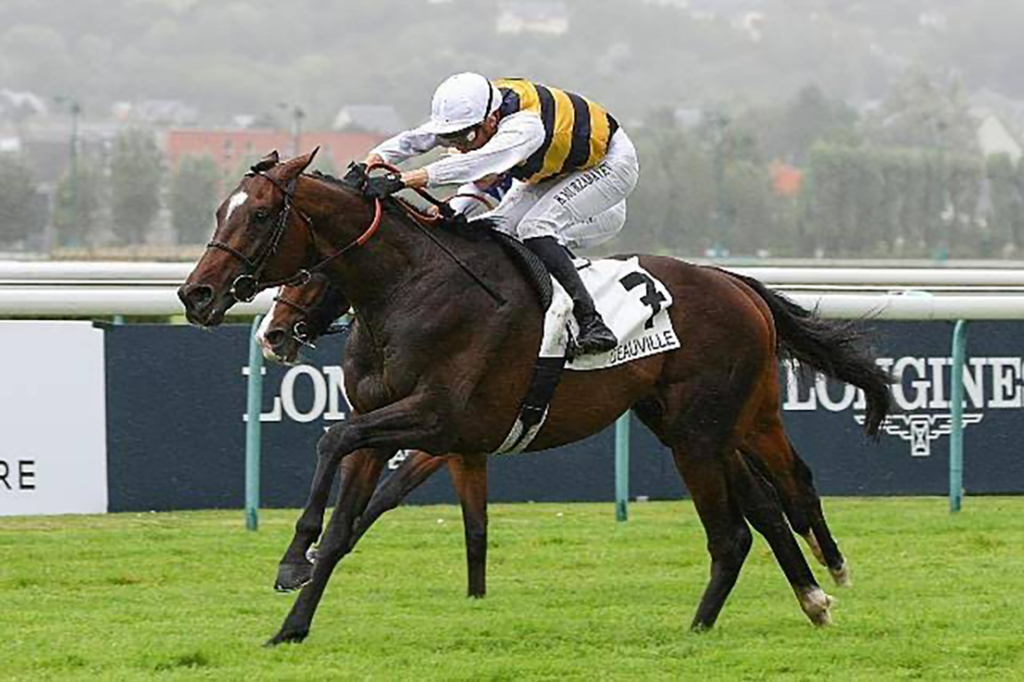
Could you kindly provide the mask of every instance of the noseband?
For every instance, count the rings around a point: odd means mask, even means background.
[[[292,327],[291,333],[293,338],[301,345],[316,348],[309,339],[310,336],[308,327],[310,319],[312,318],[312,311],[308,308],[300,304],[285,298],[282,294],[278,294],[274,299],[275,304],[280,303],[297,311],[302,315],[302,318],[295,322]]]

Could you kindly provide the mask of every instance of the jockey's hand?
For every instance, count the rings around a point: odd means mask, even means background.
[[[375,199],[383,199],[406,187],[405,183],[402,179],[401,174],[396,172],[389,172],[384,174],[370,177],[367,181],[363,191],[364,195],[368,198]]]
[[[360,191],[364,190],[367,180],[367,164],[353,162],[348,165],[348,170],[342,180],[343,183]]]

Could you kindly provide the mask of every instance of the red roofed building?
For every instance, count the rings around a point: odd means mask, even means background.
[[[792,198],[799,194],[802,185],[803,175],[801,170],[792,166],[777,161],[770,164],[769,168],[774,192],[778,195]]]
[[[293,155],[294,138],[289,132],[267,129],[217,130],[191,129],[171,129],[166,134],[166,153],[171,167],[175,169],[181,156],[209,154],[225,172],[236,171],[239,163],[248,159],[257,159],[276,149],[284,159]],[[362,160],[366,153],[385,138],[379,135],[358,132],[303,132],[300,138],[301,153],[308,152],[317,146],[321,147],[319,155],[330,154],[335,170],[342,171],[352,160]]]

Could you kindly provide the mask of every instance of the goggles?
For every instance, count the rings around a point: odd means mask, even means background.
[[[443,134],[439,134],[436,136],[441,143],[446,146],[453,147],[464,146],[472,143],[477,137],[479,125],[475,125],[465,129],[451,133]]]

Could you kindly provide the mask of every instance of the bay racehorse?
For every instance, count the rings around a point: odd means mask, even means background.
[[[460,455],[434,456],[421,451],[411,451],[384,485],[378,488],[357,521],[349,547],[349,552],[370,526],[384,513],[397,507],[403,498],[446,465],[462,507],[465,529],[469,596],[480,597],[485,594],[487,517],[486,512],[487,488],[486,464],[483,455],[464,466]],[[332,326],[333,322],[350,310],[350,305],[341,288],[322,273],[315,273],[303,284],[282,287],[256,336],[267,360],[287,364],[296,363],[303,347],[313,345],[321,336],[341,330]],[[772,457],[760,461],[758,452],[743,452],[749,464],[757,468],[773,485],[792,529],[804,537],[817,559],[828,568],[836,583],[847,587],[850,583],[848,565],[826,523],[810,470],[792,448],[761,450]],[[290,566],[274,585],[280,591],[296,590],[309,579],[313,566],[309,565],[302,567]],[[474,476],[465,475],[466,466],[474,471]],[[764,387],[765,394],[771,394],[771,387]],[[785,348],[785,336],[780,341]]]
[[[234,302],[248,299],[261,289],[307,279],[310,271],[322,271],[340,286],[358,315],[343,358],[346,391],[355,416],[330,428],[317,444],[317,467],[308,503],[281,566],[300,565],[318,535],[335,471],[341,463],[339,494],[311,575],[271,644],[304,640],[332,572],[349,545],[354,522],[367,505],[384,463],[399,449],[419,449],[433,454],[494,452],[511,429],[531,377],[540,340],[542,312],[535,291],[487,233],[490,224],[479,221],[466,231],[427,228],[413,220],[393,201],[371,202],[349,187],[303,173],[316,151],[279,164],[275,153],[256,165],[217,210],[217,227],[208,248],[178,292],[190,322],[202,326],[218,325]],[[579,440],[599,431],[631,408],[671,451],[706,531],[712,574],[691,625],[698,630],[714,625],[752,544],[748,520],[767,540],[807,617],[817,625],[829,622],[830,599],[817,584],[770,489],[739,453],[754,452],[768,460],[771,451],[793,449],[782,425],[778,393],[777,347],[783,339],[796,360],[864,389],[867,400],[866,430],[874,435],[889,408],[888,378],[862,349],[858,334],[848,325],[824,322],[754,281],[666,257],[640,256],[640,264],[672,292],[671,321],[685,341],[680,349],[602,370],[566,373],[553,396],[548,419],[530,449],[540,450]]]

